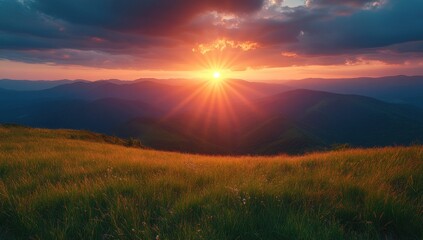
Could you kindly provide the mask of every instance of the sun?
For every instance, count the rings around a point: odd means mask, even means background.
[[[218,79],[221,77],[221,73],[217,71],[213,72],[213,78],[217,80]]]

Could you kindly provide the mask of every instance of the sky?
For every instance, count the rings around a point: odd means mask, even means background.
[[[315,77],[332,78],[346,77],[400,75],[423,75],[423,0],[200,0],[0,0],[0,78],[49,80],[58,79],[82,79],[93,80],[114,78],[127,80],[152,77],[157,78],[207,78],[218,70],[223,77],[251,80],[277,80]]]

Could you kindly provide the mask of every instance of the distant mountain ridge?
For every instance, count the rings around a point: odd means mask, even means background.
[[[275,94],[281,88],[285,88],[285,90],[304,89],[323,91],[345,94],[356,94],[375,98],[394,103],[401,103],[414,105],[423,108],[423,76],[409,76],[400,75],[396,76],[378,77],[342,78],[335,78],[331,79],[319,78],[311,78],[299,80],[288,80],[257,82],[248,82],[251,84],[259,84],[262,88],[276,89]],[[82,80],[67,80],[45,81],[39,80],[35,81],[23,80],[0,79],[0,89],[23,91],[29,91],[44,90],[67,84],[79,83],[81,82],[88,83],[92,83],[93,81]],[[131,81],[127,80],[111,79],[95,81],[93,82],[102,83],[109,83],[117,85],[130,85],[145,82],[151,82],[173,86],[181,86],[197,84],[202,84],[206,81],[195,79],[167,79],[142,78]],[[232,80],[242,82],[242,80]]]
[[[0,88],[8,90],[27,91],[32,91],[48,89],[54,87],[75,82],[86,81],[84,80],[55,80],[51,81],[45,80],[20,80],[4,79],[0,79]]]
[[[423,108],[423,76],[405,76],[401,75],[399,76],[394,76],[375,78],[356,78],[334,79],[324,79],[314,78],[291,81],[281,81],[277,83],[282,83],[293,88],[302,89],[306,89],[331,92],[345,94],[354,94],[367,96],[390,102],[409,104]]]
[[[353,94],[343,94],[297,88],[290,83],[284,84],[258,83],[239,80],[229,80],[219,85],[208,82],[201,82],[183,85],[170,85],[154,81],[121,82],[107,81],[93,82],[71,82],[41,90],[23,91],[0,89],[0,123],[15,123],[36,127],[82,129],[123,137],[140,139],[143,144],[152,148],[187,152],[221,154],[265,154],[288,153],[294,154],[328,148],[336,144],[346,144],[363,147],[393,145],[405,145],[418,141],[423,141],[423,110],[415,106],[384,102],[374,98]],[[417,89],[420,80],[410,79]],[[397,84],[398,80],[392,80],[393,85]]]

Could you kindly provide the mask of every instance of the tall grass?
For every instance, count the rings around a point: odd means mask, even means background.
[[[10,127],[0,129],[0,239],[423,239],[423,148],[419,146],[370,149],[355,149],[311,154],[298,157],[281,156],[271,157],[229,157],[205,156],[153,151],[114,145],[97,138],[77,137],[86,134],[78,131],[29,129]]]

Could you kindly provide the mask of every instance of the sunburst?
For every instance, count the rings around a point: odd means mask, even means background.
[[[230,80],[231,70],[236,64],[239,55],[219,51],[215,52],[210,52],[206,54],[198,54],[194,65],[199,66],[204,70],[202,71],[203,81],[198,84],[182,86],[174,95],[184,96],[178,99],[179,103],[160,120],[167,121],[182,114],[191,116],[185,120],[187,126],[202,126],[205,135],[211,130],[210,126],[214,125],[218,126],[223,131],[230,129],[230,126],[235,126],[243,123],[239,109],[243,109],[254,112],[256,115],[260,115],[260,110],[256,109],[248,95],[257,90],[255,90],[247,87],[243,84],[235,80]]]

